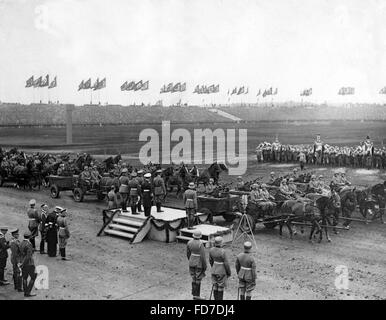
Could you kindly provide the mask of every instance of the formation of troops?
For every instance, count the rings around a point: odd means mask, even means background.
[[[319,165],[345,167],[386,169],[386,147],[375,147],[369,136],[357,146],[336,146],[327,144],[322,141],[320,135],[317,135],[316,139],[312,145],[289,145],[281,144],[277,137],[273,143],[263,142],[258,145],[256,149],[257,162],[267,162],[290,163],[299,162],[302,169],[307,165]]]
[[[67,210],[58,206],[50,212],[47,204],[42,204],[39,211],[36,207],[36,202],[33,198],[29,203],[29,209],[27,210],[28,224],[28,230],[24,233],[22,242],[19,239],[19,229],[14,229],[10,230],[11,238],[7,240],[8,227],[0,227],[0,286],[4,286],[10,284],[5,278],[5,267],[9,256],[8,251],[11,251],[10,260],[12,265],[14,289],[19,292],[24,292],[24,297],[32,297],[36,295],[32,292],[37,276],[36,268],[34,260],[34,252],[38,251],[42,254],[48,254],[49,257],[56,257],[58,246],[60,254],[62,260],[69,260],[66,256],[66,250],[67,242],[70,237],[70,233],[66,215]],[[40,239],[39,250],[37,250],[35,240],[40,232]],[[47,243],[47,252],[44,250]]]

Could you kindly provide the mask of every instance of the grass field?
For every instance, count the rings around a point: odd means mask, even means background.
[[[65,127],[24,127],[16,128],[0,127],[0,145],[4,147],[18,146],[24,149],[40,150],[68,150],[89,152],[93,154],[115,154],[119,152],[128,155],[136,155],[144,142],[137,141],[141,130],[151,127],[161,132],[161,125],[136,125],[110,126],[74,126],[73,133],[73,146],[65,146]],[[323,141],[329,144],[344,145],[356,145],[369,134],[377,147],[383,145],[386,141],[386,123],[381,121],[325,121],[321,122],[259,122],[238,124],[234,123],[182,124],[172,124],[172,130],[179,128],[186,128],[192,133],[194,129],[200,129],[209,128],[213,130],[217,128],[229,129],[227,128],[247,129],[248,135],[248,154],[253,153],[257,144],[263,141],[273,141],[277,135],[281,142],[287,144],[312,144],[317,133],[321,134]]]

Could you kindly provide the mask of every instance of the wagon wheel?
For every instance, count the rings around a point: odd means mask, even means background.
[[[84,193],[82,189],[80,188],[75,188],[73,191],[74,200],[77,202],[82,202],[84,197]]]
[[[213,215],[210,209],[203,207],[205,208],[203,208],[198,211],[206,215],[207,215],[207,221],[209,221],[209,223],[213,223]]]
[[[54,184],[54,185],[51,186],[50,190],[50,194],[52,198],[58,198],[60,193],[58,186]]]
[[[254,232],[256,225],[256,223],[253,217],[254,216],[252,216],[248,214],[244,214],[243,217],[244,217],[240,224],[240,229],[242,232],[246,232],[249,233],[250,231]],[[249,225],[248,223],[249,221]]]
[[[36,188],[38,186],[38,182],[36,178],[35,177],[31,177],[28,182],[28,186],[32,189]]]
[[[98,191],[97,194],[97,198],[100,202],[101,201],[105,199],[105,194],[102,192]]]
[[[232,222],[236,217],[236,215],[232,213],[226,213],[222,215],[225,220],[225,221],[230,222]]]

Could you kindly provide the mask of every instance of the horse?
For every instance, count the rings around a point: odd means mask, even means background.
[[[175,170],[173,166],[170,166],[163,170],[163,175],[165,179],[165,186],[167,191],[172,191],[174,187],[177,187],[176,195],[177,197],[182,190],[183,182],[181,175],[181,170],[178,170],[177,174],[175,174]]]
[[[210,178],[214,179],[215,184],[218,184],[219,178],[220,173],[223,171],[228,172],[228,169],[226,165],[221,163],[214,162],[214,163],[209,166],[208,168],[203,171],[201,175],[197,178],[196,183],[202,182],[202,183],[206,184],[208,183]]]
[[[343,226],[349,229],[349,226],[351,222],[350,218],[351,218],[352,214],[355,210],[357,205],[357,199],[356,194],[355,192],[356,188],[347,188],[349,189],[344,189],[339,192],[339,195],[341,199],[341,202],[342,216],[349,219],[344,220]]]

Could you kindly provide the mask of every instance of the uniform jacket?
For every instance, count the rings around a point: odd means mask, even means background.
[[[145,180],[142,185],[142,197],[143,205],[146,207],[151,207],[152,203],[153,191],[152,185],[150,181]]]
[[[163,181],[162,177],[156,176],[158,177],[155,177],[153,182],[154,188],[154,194],[157,196],[166,194],[166,190],[164,180]]]
[[[9,244],[4,235],[0,232],[0,258],[7,258],[8,256],[8,252]]]
[[[208,184],[207,186],[206,184],[205,193],[208,194],[212,194],[216,187],[216,186],[212,184]]]
[[[9,245],[10,246],[11,254],[11,262],[13,265],[17,264],[21,262],[21,257],[20,244],[20,240],[15,238],[12,238]]]
[[[42,210],[41,211],[39,219],[39,231],[43,232],[44,231],[46,222],[47,216],[48,213],[46,211]]]
[[[37,209],[35,208],[29,208],[27,212],[27,213],[29,220],[29,225],[27,225],[31,228],[37,228],[39,224],[39,214]]]
[[[121,176],[119,179],[119,193],[129,193],[129,183],[130,181],[128,177],[126,176]]]
[[[141,194],[141,188],[140,184],[136,178],[134,178],[130,180],[129,183],[128,188],[129,186],[129,195],[132,196],[137,196]]]
[[[189,189],[185,191],[183,196],[183,200],[185,208],[192,208],[196,209],[198,208],[197,199],[197,193],[195,190]]]
[[[189,260],[189,267],[194,267],[199,268],[205,270],[207,269],[207,265],[205,251],[204,245],[202,241],[197,239],[193,239],[188,242],[187,247],[187,257]]]
[[[67,240],[70,236],[70,232],[69,231],[67,222],[66,217],[59,216],[56,222],[59,228],[59,237],[63,238],[67,238]]]
[[[209,260],[211,267],[212,265],[211,273],[214,275],[227,275],[228,277],[231,275],[231,271],[228,260],[227,258],[225,249],[217,247],[212,247],[209,252]]]
[[[21,267],[27,266],[34,265],[33,252],[34,251],[32,245],[29,240],[25,239],[23,239],[23,240],[20,244],[21,262],[22,266]]]
[[[251,254],[249,253],[241,253],[237,256],[235,265],[238,276],[238,278],[247,281],[251,281],[255,280],[256,276],[256,265],[254,260]]]

